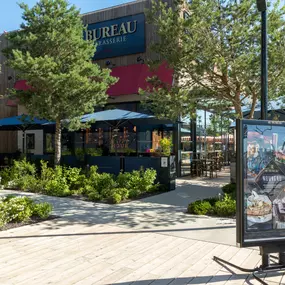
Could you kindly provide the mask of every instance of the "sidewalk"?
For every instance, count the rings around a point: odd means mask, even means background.
[[[185,214],[186,206],[191,200],[199,196],[203,197],[219,191],[219,187],[209,187],[198,185],[191,181],[186,182],[181,180],[178,184],[177,190],[138,201],[117,205],[111,205],[88,202],[66,198],[59,198],[23,193],[38,200],[51,202],[54,206],[54,213],[62,218],[6,231],[0,233],[0,284],[8,285],[15,284],[62,284],[66,285],[73,284],[118,284],[122,285],[131,284],[139,285],[146,284],[228,284],[259,284],[249,276],[233,269],[227,269],[212,260],[214,255],[218,256],[241,266],[252,268],[256,266],[260,260],[258,251],[254,249],[240,249],[235,247],[235,224],[233,220],[196,216]],[[278,275],[265,278],[269,284],[285,284],[285,277]],[[1,196],[12,191],[0,191]]]

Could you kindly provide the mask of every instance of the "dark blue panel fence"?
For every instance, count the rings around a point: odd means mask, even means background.
[[[126,157],[124,158],[125,162],[125,169],[124,167],[125,172],[130,172],[134,170],[139,170],[142,166],[144,169],[151,168],[152,168],[158,171],[160,170],[160,158],[158,157]]]
[[[87,156],[86,159],[86,164],[90,166],[94,165],[98,166],[98,169],[100,173],[105,172],[117,175],[120,173],[121,169],[121,161],[120,157],[104,156],[93,157],[91,156]]]

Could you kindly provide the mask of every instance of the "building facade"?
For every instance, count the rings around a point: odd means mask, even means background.
[[[146,22],[146,18],[145,11],[151,7],[151,0],[138,0],[132,2],[88,13],[82,15],[82,22],[87,26],[87,30],[84,34],[84,39],[89,39],[96,40],[97,50],[93,58],[94,62],[103,68],[111,68],[111,74],[120,80],[108,90],[109,99],[106,109],[114,108],[138,112],[147,112],[140,103],[141,99],[139,92],[140,88],[145,89],[148,85],[146,78],[156,74],[163,81],[169,84],[173,84],[173,72],[167,68],[166,64],[161,65],[156,72],[150,71],[146,63],[149,59],[153,60],[159,58],[151,50],[151,44],[159,40],[154,27]],[[26,114],[26,110],[15,102],[7,98],[8,92],[8,88],[22,89],[27,88],[24,78],[18,78],[14,71],[5,66],[5,57],[0,53],[0,64],[2,68],[0,75],[0,95],[4,96],[0,103],[0,118],[9,117],[17,115]],[[43,154],[49,152],[53,146],[53,135],[39,130],[35,131],[27,131],[24,147],[30,152],[34,154]],[[14,152],[18,150],[23,151],[23,143],[22,132],[19,131],[17,135],[16,132],[0,132],[0,153],[7,153]],[[138,137],[143,143],[138,147],[142,152],[156,147],[164,133],[156,127],[143,131]],[[9,43],[7,41],[4,33],[0,37],[0,50],[7,47]],[[77,133],[75,137],[76,148],[82,146],[82,135]],[[169,5],[173,5],[173,0],[165,0]],[[97,138],[97,142],[105,143]],[[87,141],[92,141],[92,139],[87,138]]]

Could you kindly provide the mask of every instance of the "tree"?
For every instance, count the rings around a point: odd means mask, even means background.
[[[220,114],[211,114],[210,117],[210,122],[206,130],[207,135],[212,136],[219,136],[223,134],[221,133],[228,133],[230,125],[231,125],[231,120],[227,117],[229,116],[223,116]]]
[[[226,106],[233,106],[238,117],[243,117],[242,107],[247,105],[250,109],[249,118],[253,117],[255,107],[260,94],[260,86],[261,18],[256,6],[256,0],[196,0],[190,1],[174,0],[175,4],[171,7],[161,0],[153,1],[152,7],[148,12],[148,23],[155,25],[160,40],[152,46],[153,51],[157,53],[162,60],[167,62],[174,70],[175,76],[175,86],[166,86],[155,77],[149,80],[155,88],[147,93],[147,99],[151,104],[152,110],[159,115],[176,117],[181,114],[182,116],[190,114],[196,107],[203,106],[222,109]],[[282,47],[285,43],[285,10],[284,6],[280,8],[280,0],[269,7],[268,13],[269,37],[268,49],[269,63],[269,97],[274,98],[284,95],[285,80],[285,51]],[[156,65],[157,60],[150,63]]]
[[[79,13],[75,6],[71,6],[64,0],[40,0],[31,10],[25,3],[19,4],[23,11],[23,23],[19,31],[9,33],[7,37],[11,45],[4,52],[8,59],[7,64],[18,72],[19,76],[24,79],[31,88],[15,94],[20,99],[20,103],[26,107],[30,115],[55,121],[56,125],[55,144],[55,165],[60,164],[61,152],[61,134],[63,126],[63,120],[68,122],[68,128],[73,130],[80,128],[79,117],[83,114],[94,111],[94,106],[103,106],[107,100],[106,91],[110,85],[115,83],[116,79],[110,76],[110,70],[100,68],[97,64],[91,63],[96,49],[93,41],[87,41],[83,39],[84,28]]]

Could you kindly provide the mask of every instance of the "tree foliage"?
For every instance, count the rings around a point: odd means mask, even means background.
[[[207,127],[206,131],[207,135],[214,136],[219,136],[225,133],[227,133],[229,132],[229,128],[231,124],[231,120],[227,117],[229,116],[223,116],[220,114],[213,114],[211,115],[210,116],[210,121],[208,126]]]
[[[148,12],[148,22],[156,27],[160,41],[152,45],[152,49],[175,71],[175,86],[163,86],[156,77],[150,80],[155,87],[155,91],[148,92],[147,100],[152,102],[151,107],[156,114],[163,116],[177,117],[178,114],[187,115],[196,107],[200,105],[210,108],[221,109],[225,106],[233,106],[237,116],[242,117],[242,106],[248,105],[252,117],[260,92],[261,17],[256,5],[256,0],[196,0],[190,1],[174,0],[174,6],[169,6],[163,0],[153,1],[152,7]],[[283,47],[285,43],[285,8],[280,6],[280,1],[276,1],[268,8],[268,23],[269,97],[274,98],[284,94],[285,72],[285,51]]]
[[[107,100],[106,91],[110,85],[115,83],[116,79],[110,76],[110,70],[101,68],[92,62],[96,48],[93,41],[87,41],[83,39],[84,27],[78,11],[74,6],[70,6],[66,0],[40,0],[34,7],[30,8],[25,3],[19,4],[23,11],[22,17],[24,21],[20,30],[8,34],[7,37],[11,45],[4,52],[8,59],[7,64],[17,71],[20,78],[25,79],[31,88],[27,91],[17,92],[16,95],[27,109],[29,114],[56,122],[55,164],[59,164],[61,153],[61,136],[62,120],[66,119],[70,122],[69,129],[79,128],[79,116],[94,111],[94,106],[103,106]]]

